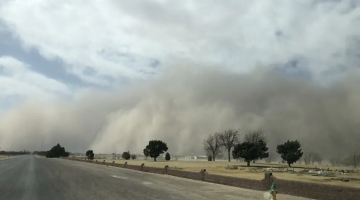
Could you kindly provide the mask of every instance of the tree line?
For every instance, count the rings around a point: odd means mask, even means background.
[[[204,149],[209,154],[209,161],[214,161],[221,151],[222,150],[226,150],[228,154],[228,161],[231,161],[231,156],[235,159],[243,159],[247,162],[247,166],[250,166],[250,161],[260,160],[269,157],[267,141],[264,135],[261,131],[255,131],[247,133],[241,141],[240,139],[239,130],[227,129],[226,130],[209,135],[208,138],[203,141]],[[286,143],[277,145],[277,153],[279,153],[282,159],[290,166],[301,158],[303,154],[300,142],[296,140],[292,141],[287,141]],[[155,161],[162,154],[166,152],[165,159],[170,161],[171,157],[168,151],[168,147],[166,143],[160,140],[151,140],[143,150],[144,158],[151,157]],[[136,159],[136,155],[132,154],[128,151],[123,152],[121,157],[126,160],[132,159]],[[93,150],[88,150],[85,155],[88,159],[93,160],[94,158],[94,154]]]
[[[154,161],[162,154],[166,152],[165,156],[165,160],[167,160],[167,161],[171,159],[171,157],[168,151],[168,147],[166,143],[160,140],[151,140],[146,146],[143,151],[145,158],[149,157],[149,156],[154,159]],[[121,157],[126,160],[133,159],[133,160],[136,159],[136,154],[132,154],[128,151],[124,151],[126,152],[123,152]],[[93,160],[94,158],[94,154],[93,150],[88,150],[85,155],[86,155],[87,159]]]
[[[23,150],[25,151],[0,151],[0,155],[11,156],[24,155],[31,154],[31,152],[27,151]]]
[[[259,160],[270,157],[269,156],[267,144],[267,141],[264,135],[261,131],[253,131],[246,134],[242,140],[240,139],[240,135],[238,130],[232,129],[226,129],[226,130],[209,135],[208,138],[203,141],[203,145],[204,149],[207,153],[210,160],[215,161],[216,158],[222,150],[226,150],[228,154],[228,161],[231,162],[231,155],[235,159],[243,159],[247,162],[247,166],[250,166],[251,161]],[[300,142],[296,140],[294,141],[289,141],[289,140],[283,144],[277,145],[277,153],[279,153],[282,159],[290,166],[301,158],[303,154]]]
[[[219,156],[222,150],[226,150],[228,159],[228,161],[231,161],[231,157],[237,160],[242,159],[247,162],[247,166],[251,166],[249,162],[269,158],[267,143],[267,139],[261,131],[254,131],[246,133],[241,141],[240,135],[238,130],[228,129],[221,132],[217,132],[208,136],[208,138],[203,141],[204,148],[208,155],[208,161],[215,161],[216,157]],[[300,157],[305,165],[314,165],[315,162],[321,165],[323,159],[320,154],[313,152],[302,152],[300,141],[289,141],[289,140],[284,143],[277,145],[276,151],[289,166],[297,161],[301,162]],[[166,143],[160,140],[151,140],[142,151],[146,159],[150,157],[154,159],[154,161],[162,154],[166,152],[165,157],[167,161],[171,160],[171,155],[168,151],[168,147]],[[44,156],[51,158],[67,157],[71,154],[65,150],[66,149],[59,144],[57,144],[48,151],[34,151],[32,154]],[[356,156],[349,156],[342,160],[338,157],[334,157],[329,160],[332,166],[345,165],[350,166],[360,162],[360,155]],[[25,151],[0,151],[0,155],[20,155],[31,154],[31,152],[23,150]],[[121,157],[126,160],[133,159],[133,160],[137,158],[136,154],[131,154],[128,150],[122,153]],[[93,150],[88,150],[85,154],[88,159],[93,160],[95,156]],[[178,155],[173,157],[177,160]]]

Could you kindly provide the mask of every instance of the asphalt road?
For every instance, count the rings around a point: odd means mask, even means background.
[[[263,199],[263,192],[244,189],[220,185],[185,179],[165,175],[153,174],[118,168],[60,159],[48,159],[40,156],[26,155],[0,160],[0,199],[13,200],[102,200],[193,200],[236,200]],[[293,197],[281,194],[277,196],[279,200],[303,200],[306,198]]]

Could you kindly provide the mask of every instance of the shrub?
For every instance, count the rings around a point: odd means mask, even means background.
[[[165,160],[168,161],[172,158],[171,157],[169,153],[167,152],[165,156]]]
[[[134,160],[138,157],[134,154],[132,154],[131,157],[132,160]]]
[[[125,152],[123,152],[122,157],[123,159],[128,160],[131,158],[131,155],[129,151]]]

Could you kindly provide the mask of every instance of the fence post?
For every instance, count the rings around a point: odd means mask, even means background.
[[[263,180],[264,185],[261,187],[264,189],[268,189],[271,185],[273,183],[273,179],[271,171],[270,173],[266,172],[265,171],[265,176]]]
[[[167,174],[168,170],[168,166],[169,167],[167,164],[164,168],[164,174]]]
[[[142,163],[141,166],[141,171],[144,171],[144,163]]]
[[[201,181],[205,181],[205,176],[207,172],[206,173],[206,169],[203,169],[200,171]]]

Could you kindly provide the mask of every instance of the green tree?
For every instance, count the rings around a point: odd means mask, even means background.
[[[160,140],[151,140],[147,146],[146,147],[146,148],[149,153],[149,155],[152,159],[153,157],[155,162],[156,160],[156,158],[161,154],[162,154],[168,150],[167,144],[164,142]]]
[[[131,155],[129,151],[125,152],[123,152],[122,157],[123,159],[128,160],[131,158]]]
[[[69,152],[65,152],[63,155],[63,157],[69,157],[70,153]]]
[[[252,131],[247,133],[244,137],[244,141],[253,143],[257,143],[260,140],[264,140],[265,142],[267,141],[265,136],[264,135],[260,130],[255,130],[257,131]],[[252,163],[255,163],[256,159],[252,161],[254,162]]]
[[[131,157],[132,160],[135,160],[137,158],[136,154],[132,154]]]
[[[289,141],[289,140],[283,144],[277,145],[277,153],[279,153],[280,154],[282,159],[287,162],[288,166],[291,167],[291,163],[292,164],[296,162],[302,157],[303,153],[302,151],[300,142],[296,140],[294,141]]]
[[[94,155],[93,150],[88,150],[85,155],[89,158],[87,159],[93,160],[94,159]]]
[[[148,157],[150,153],[148,149],[145,148],[143,151],[143,153],[146,159],[148,158],[146,157]]]
[[[46,155],[47,158],[53,158],[57,157],[55,153],[56,152],[50,151],[48,151]]]
[[[69,156],[69,152],[66,152],[64,147],[61,147],[59,143],[58,144],[51,148],[47,153],[46,157],[48,158],[52,158],[67,157]]]
[[[266,146],[266,142],[262,139],[255,143],[246,141],[239,144],[235,145],[234,149],[232,152],[233,158],[236,159],[242,158],[247,162],[247,166],[250,166],[250,162],[256,159],[262,159],[268,157],[268,149]]]
[[[165,156],[165,160],[168,161],[172,158],[171,157],[169,153],[167,152]]]

